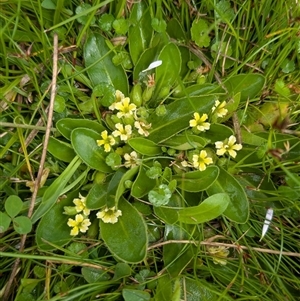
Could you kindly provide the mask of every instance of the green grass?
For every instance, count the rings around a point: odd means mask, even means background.
[[[300,11],[297,1],[225,1],[143,1],[144,6],[124,1],[98,1],[46,0],[0,1],[0,213],[0,264],[0,300],[126,300],[167,300],[300,300],[299,205],[300,193],[299,91]],[[115,89],[121,89],[137,106],[136,119],[151,125],[149,138],[135,132],[141,140],[121,141],[117,136],[109,154],[96,144],[105,129],[111,135],[117,122],[134,125],[134,116],[118,118],[115,111],[108,108],[114,100]],[[71,237],[67,220],[75,216],[73,200],[80,194],[88,197],[91,225],[87,232]],[[243,146],[235,158],[217,155],[214,142],[223,141],[233,134]],[[192,157],[204,149],[214,163],[191,179],[189,188],[186,179],[195,168]],[[122,215],[115,225],[98,221],[95,211],[105,207],[122,209]],[[188,127],[194,112],[207,113],[211,128],[204,133]],[[152,61],[162,59],[163,64],[147,74],[155,73],[156,89],[150,86],[146,74],[140,74]],[[140,167],[128,169],[124,167],[124,153],[138,152]],[[221,118],[211,112],[216,99],[227,102],[228,115]],[[260,238],[267,208],[273,208],[274,215],[266,235]],[[30,185],[43,170],[49,172],[40,188],[30,192]],[[58,60],[53,62],[54,40],[57,33],[58,39]],[[54,96],[50,86],[54,77],[57,82],[53,112],[51,106]],[[33,221],[32,230],[26,231],[25,215]],[[52,126],[47,128],[50,109],[53,114]],[[43,148],[49,141],[44,135],[48,131],[50,138],[47,154]],[[192,206],[195,211],[188,223],[187,213]],[[118,20],[113,24],[105,19],[104,14]],[[55,63],[58,67],[58,75],[52,74]],[[46,157],[39,172],[43,151]],[[181,165],[182,159],[188,161],[188,168]],[[125,42],[120,45],[115,44],[116,38]],[[197,19],[203,26],[196,28]],[[225,264],[215,264],[220,258]]]

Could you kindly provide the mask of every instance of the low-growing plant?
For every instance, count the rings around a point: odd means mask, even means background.
[[[32,3],[15,0],[13,4],[4,4],[6,29],[2,44],[11,46],[4,49],[1,58],[10,57],[2,83],[1,126],[17,127],[17,131],[9,130],[1,138],[2,189],[3,208],[0,214],[0,227],[4,244],[0,253],[6,260],[1,267],[6,275],[16,257],[24,258],[21,280],[15,300],[201,300],[231,300],[235,299],[292,300],[297,297],[300,288],[296,269],[298,252],[293,242],[297,236],[295,221],[299,221],[298,199],[300,146],[298,127],[293,124],[298,115],[297,83],[287,84],[295,73],[298,62],[296,38],[297,30],[293,27],[287,29],[286,19],[277,23],[282,0],[268,16],[261,17],[265,27],[261,30],[258,16],[263,12],[256,0],[253,9],[249,1],[233,3],[227,0],[192,2],[141,1],[136,3],[121,1],[96,1],[92,3],[44,0],[35,8]],[[60,72],[52,75],[57,81],[52,134],[47,142],[47,156],[41,184],[35,186],[34,173],[39,167],[44,135],[29,134],[29,129],[45,130],[38,117],[46,117],[50,94],[52,67],[49,63],[52,36],[59,41],[57,64]],[[19,51],[14,35],[22,36],[29,23],[39,35],[27,53],[12,55],[13,51]],[[34,99],[31,106],[22,105],[18,108],[13,101],[18,94]],[[45,33],[23,16],[22,5],[35,16]],[[30,218],[23,216],[30,204],[31,191],[37,195]],[[16,7],[21,18],[15,30],[10,20]],[[2,281],[0,296],[7,296],[7,282]],[[25,245],[14,232],[29,235]],[[16,253],[14,247],[21,241],[21,252]],[[14,90],[9,82],[15,73]],[[27,41],[34,38],[28,30]],[[268,22],[276,24],[272,29]]]

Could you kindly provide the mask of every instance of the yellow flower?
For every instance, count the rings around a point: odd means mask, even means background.
[[[223,155],[227,152],[231,157],[235,158],[237,154],[236,151],[243,149],[241,144],[235,144],[236,140],[235,136],[231,135],[229,138],[222,142],[223,141],[219,141],[215,142],[215,147],[217,148],[217,152],[216,152],[218,156],[222,156]]]
[[[85,233],[88,229],[88,228],[91,224],[90,220],[89,219],[84,217],[85,216],[81,214],[77,214],[75,217],[75,220],[69,218],[67,224],[68,226],[73,228],[70,233],[70,235],[74,236],[78,235],[79,231],[83,233]]]
[[[131,125],[125,125],[125,129],[124,127],[121,123],[117,123],[115,126],[117,130],[116,130],[113,132],[112,133],[113,136],[116,137],[120,136],[120,139],[123,141],[129,140],[127,139],[130,138],[132,132],[132,128]]]
[[[193,155],[193,164],[194,168],[198,168],[200,171],[204,171],[206,169],[206,165],[209,165],[213,163],[213,159],[207,156],[207,152],[204,150],[202,150],[199,155]]]
[[[115,105],[120,102],[125,98],[124,94],[121,91],[117,90],[116,89],[115,95],[116,99],[115,97],[115,101],[110,107],[109,105],[109,109],[113,111],[115,109]]]
[[[210,123],[204,121],[206,121],[208,117],[208,115],[207,114],[203,114],[201,118],[200,117],[199,113],[195,112],[194,115],[194,119],[190,120],[189,123],[190,127],[196,127],[197,129],[198,130],[204,132],[210,128]]]
[[[83,212],[84,215],[87,216],[90,214],[90,210],[86,208],[86,197],[83,197],[79,192],[79,198],[75,198],[73,201],[74,204],[76,205],[75,208],[77,212],[77,213],[82,212]]]
[[[216,99],[215,104],[212,108],[212,112],[216,114],[219,117],[223,117],[227,114],[228,110],[226,108],[225,110],[226,102],[227,101],[223,101],[221,104],[219,100],[217,100]]]
[[[126,117],[130,117],[136,109],[137,108],[135,104],[131,103],[129,97],[127,97],[125,98],[119,102],[118,101],[115,105],[115,110],[116,108],[119,112],[117,113],[117,117],[119,118]]]
[[[97,218],[102,219],[103,222],[106,223],[113,223],[111,224],[117,223],[119,215],[120,216],[122,216],[122,212],[120,210],[116,210],[114,205],[114,207],[110,208],[107,208],[107,206],[104,210],[100,211],[96,214]]]
[[[211,256],[212,254],[214,264],[226,265],[227,263],[227,259],[226,259],[229,254],[229,250],[222,246],[217,246],[219,247],[208,247],[208,251]]]
[[[101,133],[102,140],[98,140],[96,141],[99,147],[100,146],[104,145],[104,148],[105,152],[110,152],[111,148],[111,146],[115,144],[115,140],[110,134],[109,136],[106,130]]]
[[[134,125],[137,130],[138,128],[138,132],[141,136],[142,135],[146,137],[149,136],[149,132],[147,130],[151,128],[151,124],[145,124],[144,122],[140,121],[135,121]]]
[[[136,166],[140,163],[136,152],[134,151],[133,150],[130,154],[126,153],[124,155],[125,160],[126,160],[124,164],[125,167],[128,168],[132,168]]]

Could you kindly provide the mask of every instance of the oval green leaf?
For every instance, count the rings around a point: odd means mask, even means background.
[[[182,222],[188,224],[197,224],[207,222],[216,218],[222,214],[226,209],[230,202],[230,199],[227,193],[218,193],[213,195],[212,195],[203,201],[200,205],[181,209],[178,210],[178,219]]]
[[[118,222],[114,224],[105,223],[100,219],[100,230],[101,236],[111,253],[117,258],[125,262],[132,263],[137,263],[142,261],[145,259],[147,251],[147,244],[148,242],[146,225],[143,219],[136,209],[128,202],[123,197],[119,204],[118,209],[122,211],[122,216],[119,217]]]
[[[246,193],[243,188],[237,180],[230,174],[222,168],[220,168],[220,173],[218,179],[207,189],[207,193],[211,196],[218,193],[224,193],[228,194],[230,198],[230,202],[223,214],[224,215],[231,220],[239,223],[243,223],[247,222],[249,215],[249,204]]]
[[[87,72],[92,82],[93,86],[104,83],[108,83],[109,85],[113,85],[115,89],[122,91],[126,95],[128,95],[128,82],[126,74],[124,70],[121,65],[115,66],[112,61],[114,54],[107,45],[105,40],[100,34],[96,33],[94,34],[90,34],[85,44],[83,53],[86,67],[87,67]]]
[[[4,233],[9,227],[10,223],[11,223],[11,219],[6,213],[0,212],[0,234]]]
[[[105,159],[107,154],[105,152],[102,148],[98,146],[96,140],[102,139],[100,134],[90,129],[84,128],[77,128],[72,131],[71,138],[71,142],[74,149],[77,155],[89,166],[99,171],[107,173],[113,170],[105,163]]]
[[[142,137],[135,137],[137,138],[132,138],[128,140],[128,144],[137,152],[144,155],[150,156],[154,156],[162,153],[162,151],[160,147],[156,145],[156,143],[152,141]]]
[[[186,150],[198,148],[204,148],[206,144],[207,146],[208,141],[205,139],[199,136],[188,133],[182,133],[184,134],[179,134],[165,141],[160,145],[168,147],[178,150]]]
[[[140,169],[137,177],[132,186],[131,191],[131,195],[136,198],[140,198],[144,196],[151,190],[155,187],[156,183],[156,180],[154,179],[150,179],[146,174],[147,168],[144,166],[140,166]]]
[[[181,63],[181,55],[179,50],[177,46],[173,43],[169,43],[162,49],[159,55],[158,60],[162,60],[162,65],[156,68],[156,73],[155,77],[156,83],[155,89],[153,97],[156,101],[156,99],[162,89],[166,87],[171,88],[180,75]],[[173,63],[176,62],[176,64]]]
[[[148,292],[135,289],[123,289],[122,291],[122,295],[125,301],[149,301],[151,298],[150,294]]]
[[[135,65],[143,52],[149,45],[153,30],[149,25],[151,21],[151,17],[147,6],[145,2],[141,1],[134,4],[130,14],[130,20],[132,25],[129,29],[128,39],[129,45],[129,50],[133,64]]]
[[[241,101],[245,101],[248,99],[252,99],[259,94],[262,90],[265,84],[265,78],[263,75],[259,74],[239,74],[229,78],[224,84],[227,88],[228,92],[234,95],[240,92],[241,94]]]
[[[92,120],[82,119],[63,118],[65,119],[61,119],[56,123],[56,127],[58,130],[65,138],[70,139],[71,137],[71,132],[76,128],[84,128],[91,129],[99,133],[105,130],[105,127],[97,122]]]
[[[53,137],[50,137],[47,150],[56,158],[62,161],[70,163],[76,155],[73,149],[70,144],[67,143],[59,140]]]
[[[8,215],[13,218],[14,217],[18,215],[21,211],[23,207],[23,203],[21,199],[16,195],[12,195],[8,197],[5,202],[5,210]]]
[[[98,209],[106,205],[108,185],[104,184],[97,184],[97,183],[93,185],[88,194],[86,200],[86,205],[88,209],[92,209],[93,210]]]
[[[78,191],[74,191],[68,195],[66,199],[62,199],[45,214],[41,219],[37,227],[36,232],[36,242],[39,248],[46,251],[56,249],[56,246],[62,246],[68,243],[72,238],[70,234],[71,229],[67,224],[68,220],[70,216],[63,214],[64,210],[64,206],[70,206],[74,205],[72,202],[74,198],[78,198]]]
[[[192,192],[196,192],[203,191],[209,188],[219,176],[219,168],[216,166],[209,166],[203,171],[195,171],[184,173],[181,175],[177,175],[172,178],[177,180],[177,187],[183,189],[181,190]]]
[[[13,226],[16,232],[22,235],[27,234],[32,231],[32,223],[30,219],[26,216],[19,216],[13,219]]]

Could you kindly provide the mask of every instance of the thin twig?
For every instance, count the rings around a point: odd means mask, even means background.
[[[54,102],[56,93],[57,70],[58,54],[58,38],[57,34],[54,34],[53,55],[53,64],[52,81],[52,85],[50,102],[48,116],[47,124],[44,143],[43,149],[41,157],[39,169],[37,177],[35,181],[35,186],[30,205],[28,212],[29,219],[32,215],[34,206],[36,199],[39,186],[43,172],[43,169],[46,157],[48,143],[50,136],[52,123]],[[3,296],[3,300],[8,300],[9,294],[11,290],[12,292],[13,287],[13,283],[17,274],[20,261],[20,258],[17,258],[12,268],[12,271],[9,279],[5,286],[5,290]],[[20,252],[23,252],[27,236],[26,234],[21,237],[20,246]]]
[[[199,245],[197,244],[208,246],[222,246],[227,248],[231,248],[245,250],[251,250],[256,251],[262,253],[266,253],[279,255],[295,257],[300,257],[300,253],[281,251],[277,250],[273,250],[255,247],[249,247],[236,244],[231,244],[216,242],[204,241],[198,242],[187,240],[167,240],[169,241],[165,241],[154,244],[148,247],[148,251],[152,249],[160,247],[164,245],[176,243],[177,244],[190,244]]]
[[[33,210],[35,203],[39,187],[39,186],[43,173],[44,164],[46,159],[47,151],[48,144],[51,132],[51,130],[53,115],[54,104],[56,93],[57,72],[58,68],[57,66],[58,60],[58,38],[57,34],[54,34],[53,65],[51,94],[49,107],[45,137],[42,153],[39,168],[37,177],[35,181],[35,185],[28,213],[28,217],[32,217]]]

